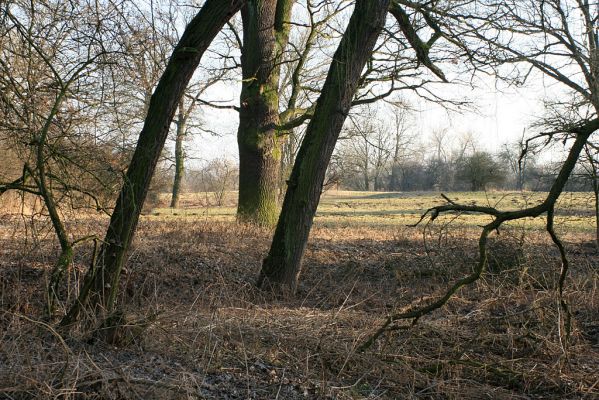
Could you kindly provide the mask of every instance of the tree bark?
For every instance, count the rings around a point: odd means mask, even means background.
[[[277,195],[280,172],[281,146],[282,140],[275,129],[279,124],[279,83],[281,58],[288,41],[290,16],[293,0],[249,0],[242,10],[243,27],[242,72],[243,81],[240,101],[238,137],[239,157],[239,191],[237,217],[241,221],[255,223],[261,225],[275,225],[278,209]]]
[[[597,175],[594,176],[593,188],[594,194],[595,210],[595,214],[596,234],[595,239],[597,248],[599,249],[599,184]]]
[[[591,181],[591,185],[593,190],[594,199],[595,217],[596,230],[595,233],[595,244],[599,250],[599,172],[597,166],[595,162],[595,158],[590,149],[588,145],[584,148],[589,166],[589,177]]]
[[[182,182],[185,170],[184,167],[185,154],[184,156],[183,142],[186,134],[186,117],[184,111],[184,106],[183,101],[180,101],[179,107],[179,111],[176,123],[175,157],[175,174],[173,183],[171,203],[169,207],[178,209]]]
[[[25,167],[34,180],[48,212],[53,228],[60,244],[61,250],[58,260],[53,268],[47,290],[47,312],[50,317],[54,312],[58,296],[59,286],[62,281],[65,274],[72,262],[73,256],[73,245],[69,240],[67,231],[58,211],[58,206],[55,200],[47,179],[46,160],[45,149],[51,124],[64,100],[67,92],[67,88],[73,80],[72,78],[66,87],[60,91],[46,120],[38,135],[35,137],[36,149],[36,167],[37,177],[27,164]]]
[[[357,0],[354,10],[344,35],[335,54],[312,118],[309,124],[294,165],[269,253],[263,264],[257,284],[261,287],[266,281],[276,285],[284,285],[295,291],[300,272],[301,263],[314,217],[319,201],[326,171],[336,142],[351,105],[363,67],[371,54],[378,36],[384,24],[389,0]]]
[[[78,299],[60,324],[69,324],[75,320],[84,305],[99,306],[109,311],[113,309],[115,304],[120,275],[154,171],[165,142],[175,111],[187,85],[207,48],[224,25],[243,6],[244,0],[207,0],[200,11],[190,22],[173,52],[150,101],[146,118],[131,162],[120,193],[104,240],[95,263],[87,273]]]

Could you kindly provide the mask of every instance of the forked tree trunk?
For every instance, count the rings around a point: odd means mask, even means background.
[[[334,147],[352,102],[361,72],[372,51],[384,23],[389,0],[357,0],[354,10],[344,35],[334,56],[313,116],[309,124],[292,171],[282,209],[268,256],[264,261],[258,281],[259,287],[266,282],[287,286],[294,292],[298,280],[302,259],[321,193],[325,175]]]
[[[114,210],[106,236],[98,255],[96,264],[91,267],[86,276],[78,299],[60,324],[68,324],[74,321],[84,305],[99,306],[111,312],[115,304],[120,275],[144,202],[159,157],[164,145],[175,111],[187,85],[199,63],[203,54],[223,26],[243,6],[244,0],[207,0],[200,11],[190,22],[174,50],[151,98],[146,119]]]
[[[278,210],[278,182],[280,174],[281,146],[282,140],[277,133],[279,122],[279,82],[281,57],[288,41],[289,23],[293,0],[249,0],[242,11],[243,25],[242,74],[243,79],[240,101],[238,137],[239,157],[239,190],[237,215],[239,220],[268,226],[275,224]]]

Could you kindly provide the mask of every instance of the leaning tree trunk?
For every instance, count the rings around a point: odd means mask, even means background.
[[[243,79],[240,100],[238,137],[239,157],[239,188],[237,217],[241,221],[255,223],[261,225],[275,225],[278,209],[277,196],[280,171],[281,147],[282,140],[277,133],[279,122],[279,86],[280,64],[283,52],[288,42],[289,22],[293,0],[250,0],[242,11],[243,24],[242,75]]]
[[[104,240],[95,263],[87,273],[78,299],[61,323],[67,325],[76,319],[82,307],[89,302],[91,306],[100,306],[110,311],[114,308],[120,274],[125,260],[125,256],[130,245],[157,162],[164,145],[175,111],[187,85],[207,48],[224,25],[243,6],[244,0],[207,0],[201,10],[190,22],[173,52],[165,70],[151,98],[146,118],[122,188],[120,193]]]
[[[267,282],[279,285],[286,285],[294,292],[298,280],[302,259],[321,193],[325,175],[334,147],[352,102],[361,72],[373,49],[377,38],[384,24],[389,0],[357,0],[354,10],[344,35],[335,54],[315,110],[314,115],[309,124],[293,168],[283,206],[268,256],[264,261],[258,282],[259,286]]]
[[[178,208],[179,206],[180,192],[185,169],[184,168],[185,155],[184,154],[183,143],[186,133],[186,118],[184,110],[184,105],[183,101],[179,101],[179,111],[176,123],[175,155],[175,174],[173,184],[170,208]]]

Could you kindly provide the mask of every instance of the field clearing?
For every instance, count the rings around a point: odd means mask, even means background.
[[[388,313],[427,303],[443,293],[452,282],[470,272],[477,259],[476,241],[485,218],[473,215],[443,217],[427,227],[411,228],[425,209],[444,202],[437,193],[328,192],[323,196],[308,246],[298,292],[294,298],[256,289],[253,284],[270,243],[271,230],[234,223],[234,192],[228,192],[221,207],[208,205],[216,196],[209,194],[184,195],[181,210],[154,207],[142,218],[129,259],[120,301],[128,322],[128,335],[119,346],[105,344],[96,326],[83,323],[70,333],[52,329],[53,320],[43,316],[43,289],[59,248],[46,224],[38,218],[33,231],[29,220],[0,212],[0,398],[91,398],[332,399],[485,399],[591,399],[599,397],[599,253],[593,241],[595,232],[592,197],[590,193],[566,193],[557,209],[556,228],[564,240],[572,264],[564,295],[572,313],[572,327],[567,345],[556,294],[560,266],[559,255],[544,230],[544,217],[511,224],[490,238],[489,268],[479,281],[459,291],[446,306],[420,319],[416,325],[404,320],[363,354],[356,349],[376,330]],[[543,193],[446,193],[453,200],[510,209],[538,203]],[[75,288],[89,264],[92,248],[89,242],[77,249],[75,262],[61,295],[67,305],[76,296]],[[82,215],[68,227],[79,235],[103,234],[108,219]]]
[[[428,208],[446,203],[439,193],[423,192],[370,192],[348,191],[328,191],[323,194],[316,216],[315,226],[336,227],[395,227],[415,224]],[[168,202],[168,195],[161,198],[161,204],[150,212],[148,216],[159,216],[216,219],[222,221],[234,221],[236,209],[234,205],[237,196],[236,192],[227,192],[224,197],[224,206],[215,206],[209,205],[214,194],[200,194],[183,196],[184,208],[173,210],[165,207]],[[594,202],[593,194],[586,192],[569,192],[562,195],[556,207],[556,229],[564,233],[575,232],[592,234],[595,229]],[[540,192],[448,192],[446,196],[461,204],[468,204],[493,207],[503,210],[516,210],[536,205],[544,200],[546,193]],[[471,227],[476,228],[490,221],[489,217],[471,214],[458,216],[446,215],[438,219],[439,224],[450,223],[457,227]],[[545,218],[528,218],[523,220],[508,222],[506,226],[528,230],[544,229]]]

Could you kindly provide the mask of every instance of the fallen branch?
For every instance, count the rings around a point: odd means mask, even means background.
[[[445,294],[426,306],[412,308],[405,312],[389,315],[379,329],[363,344],[357,350],[364,351],[373,345],[379,337],[388,331],[394,330],[394,322],[411,318],[414,325],[423,316],[444,306],[451,297],[461,288],[478,280],[487,264],[487,238],[492,231],[497,230],[505,222],[525,218],[535,218],[547,212],[547,222],[546,229],[559,251],[562,265],[558,287],[558,294],[561,308],[565,315],[564,323],[566,334],[564,338],[560,335],[560,340],[565,353],[570,327],[570,314],[566,303],[563,298],[563,289],[569,266],[564,247],[553,229],[553,219],[555,205],[564,188],[573,169],[588,139],[598,126],[598,120],[589,121],[588,126],[575,127],[576,138],[545,200],[539,205],[520,210],[504,211],[491,207],[458,204],[444,195],[441,196],[449,203],[444,205],[433,207],[426,210],[417,223],[410,226],[416,227],[430,214],[430,221],[434,221],[441,213],[460,212],[469,212],[493,216],[493,221],[484,226],[480,235],[478,244],[479,254],[477,265],[472,273],[458,280],[447,290]]]

